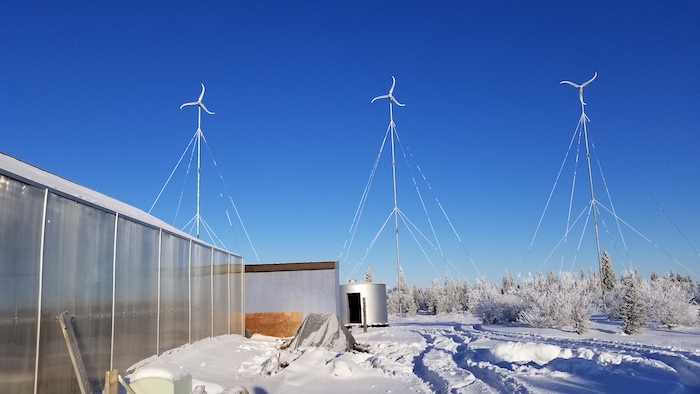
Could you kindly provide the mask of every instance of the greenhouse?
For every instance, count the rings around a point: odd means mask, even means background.
[[[116,369],[122,373],[137,361],[207,337],[231,333],[244,334],[244,262],[243,257],[207,244],[133,207],[8,156],[0,153],[0,391],[18,393],[78,392],[78,385],[58,317],[65,311],[70,317],[92,392],[101,391],[106,371]]]

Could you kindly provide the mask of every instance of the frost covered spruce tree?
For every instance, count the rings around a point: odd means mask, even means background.
[[[446,274],[443,288],[444,300],[443,309],[444,313],[454,313],[459,311],[462,309],[461,304],[461,298],[463,294],[461,286],[458,281],[454,281]]]
[[[469,311],[470,309],[471,290],[469,285],[466,280],[460,284],[459,289],[459,305],[461,311]]]
[[[442,287],[436,278],[425,291],[425,310],[430,313],[435,314],[439,314],[454,313],[468,309],[468,284],[461,285],[458,281],[451,280],[447,274]]]
[[[613,290],[617,281],[612,266],[608,252],[604,251],[601,261],[600,272],[603,291],[604,293],[609,292]]]
[[[622,289],[622,300],[620,308],[620,316],[623,322],[623,332],[627,334],[638,334],[646,320],[644,312],[644,307],[640,290],[640,276],[634,271],[622,276],[621,281],[623,285]]]
[[[599,277],[600,281],[599,285],[601,289],[601,306],[604,313],[611,319],[617,319],[620,317],[617,313],[619,304],[619,298],[615,296],[615,288],[617,280],[614,273],[609,255],[607,251],[604,251],[601,259],[599,271]]]
[[[429,286],[426,291],[426,311],[434,315],[440,313],[444,313],[444,295],[441,287],[437,279],[434,279]]]
[[[412,290],[412,296],[417,307],[417,310],[427,310],[427,306],[426,301],[425,292],[422,288],[418,288],[416,284],[414,282]]]
[[[406,315],[415,316],[418,308],[406,282],[406,279],[402,269],[399,267],[399,281],[398,288],[394,288],[388,291],[388,301],[387,299],[388,312],[392,314],[399,314],[402,316]]]
[[[502,293],[506,294],[507,293],[511,293],[515,291],[516,287],[515,281],[512,275],[513,274],[506,271],[504,274],[502,281]]]
[[[373,281],[373,274],[371,269],[368,265],[368,267],[366,267],[365,272],[364,281],[368,283],[372,283]]]
[[[652,270],[650,275],[650,279],[651,281],[655,281],[659,279],[659,277],[658,273],[654,270]]]

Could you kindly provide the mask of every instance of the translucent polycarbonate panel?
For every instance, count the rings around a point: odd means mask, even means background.
[[[231,334],[235,334],[244,335],[245,331],[245,304],[244,295],[245,297],[244,278],[245,272],[244,265],[244,261],[242,257],[234,255],[230,255],[229,271],[230,289],[230,312]]]
[[[0,175],[0,392],[7,393],[33,392],[36,349],[41,231],[44,197],[44,190],[28,185],[16,180]]]
[[[38,393],[73,393],[79,390],[57,316],[66,310],[71,317],[79,348],[87,371],[92,392],[101,390],[105,372],[110,366],[112,294],[112,276],[115,215],[50,193],[48,197],[44,257],[38,380]]]
[[[191,341],[194,342],[198,340],[212,336],[212,316],[211,255],[211,248],[197,243],[192,243],[191,278],[192,305],[191,316]]]
[[[123,371],[138,361],[157,353],[158,296],[158,278],[159,230],[120,217],[118,221],[117,232],[115,276],[115,302],[113,368]]]
[[[160,302],[159,354],[189,342],[189,259],[190,241],[162,231],[161,239]]]
[[[229,272],[229,253],[219,250],[214,250],[213,261],[213,336],[229,334],[229,297],[228,293],[229,289],[228,270]]]

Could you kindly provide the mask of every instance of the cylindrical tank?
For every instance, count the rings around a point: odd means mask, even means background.
[[[365,323],[369,326],[388,326],[387,298],[386,287],[385,283],[365,282],[350,282],[345,284],[340,285],[340,319],[343,324],[348,325],[361,325]]]

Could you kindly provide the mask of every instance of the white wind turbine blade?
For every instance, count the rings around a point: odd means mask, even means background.
[[[186,106],[190,106],[199,105],[199,103],[197,102],[190,102],[188,103],[182,104],[180,108],[181,109]]]
[[[570,81],[564,80],[565,81],[561,81],[560,84],[568,84],[576,88],[581,88],[581,85],[577,84],[574,83]]]
[[[383,99],[386,98],[388,99],[399,106],[405,106],[405,104],[402,104],[397,101],[393,95],[394,88],[396,83],[395,78],[396,77],[392,76],[392,84],[388,94],[384,95],[378,96],[371,100],[371,103],[379,99]]]
[[[593,77],[589,80],[580,85],[582,89],[584,87],[585,87],[593,81],[597,76],[597,72],[595,72]]]
[[[586,104],[583,99],[583,88],[592,82],[597,76],[597,72],[595,72],[593,77],[589,80],[585,82],[582,84],[577,84],[570,81],[565,80],[560,82],[560,84],[568,84],[578,89],[579,91],[579,98],[582,105],[586,105]]]
[[[201,104],[202,102],[203,97],[205,92],[205,87],[202,83],[201,85],[202,87],[202,91],[197,101],[197,103]]]
[[[200,102],[199,105],[202,109],[209,114],[213,115],[214,114],[216,113],[210,111],[205,107],[203,103]]]
[[[393,96],[390,96],[391,101],[392,101],[399,106],[405,106],[405,104],[402,104],[397,101]]]
[[[216,114],[213,112],[208,110],[202,102],[205,91],[205,86],[201,83],[202,89],[202,90],[198,99],[196,102],[189,102],[182,105],[181,105],[180,109],[181,109],[186,106],[195,106],[195,105],[201,108],[206,112],[211,115]]]

